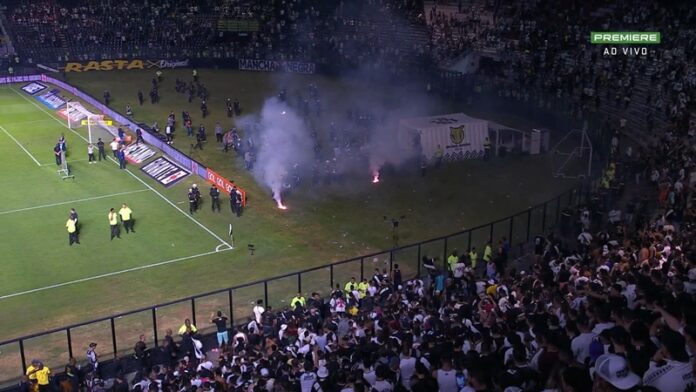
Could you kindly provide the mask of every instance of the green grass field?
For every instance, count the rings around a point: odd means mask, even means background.
[[[64,121],[16,86],[0,87],[0,167],[4,168],[3,191],[4,201],[0,206],[0,254],[4,263],[0,283],[1,340],[40,331],[336,261],[391,247],[391,231],[381,217],[407,215],[399,232],[402,245],[482,224],[517,212],[549,199],[572,186],[572,181],[552,179],[546,157],[513,157],[489,162],[477,161],[456,163],[422,177],[415,172],[387,178],[375,187],[368,178],[351,186],[301,187],[287,199],[290,209],[284,212],[276,209],[267,190],[256,183],[235,158],[209,146],[194,157],[239,183],[249,194],[249,205],[242,218],[233,218],[226,207],[221,214],[209,212],[209,204],[191,218],[184,210],[186,190],[192,182],[203,183],[193,176],[170,188],[163,188],[132,165],[124,172],[112,161],[89,165],[86,160],[86,129],[68,130]],[[246,112],[254,112],[267,96],[275,94],[279,75],[203,70],[200,74],[211,90],[211,116],[204,122],[211,131],[216,121],[229,122],[222,110],[225,96],[239,97]],[[98,97],[105,88],[111,91],[116,109],[134,100],[138,85],[148,86],[151,73],[139,71],[70,75],[68,82]],[[135,107],[136,121],[162,123],[169,110],[189,109],[196,117],[198,104],[187,104],[185,96],[173,93],[174,76],[187,77],[189,70],[167,71],[160,104]],[[137,234],[122,234],[123,239],[110,241],[106,214],[109,207],[117,207],[125,201],[134,209]],[[55,367],[68,359],[64,349],[65,333],[26,342],[27,355],[48,358]],[[130,350],[138,334],[144,333],[152,340],[149,312],[117,321],[119,350]],[[72,330],[73,346],[79,354],[90,340],[109,344],[109,322]],[[73,179],[60,180],[51,148],[61,133],[67,138]],[[158,309],[158,331],[176,327],[191,309],[187,304]],[[261,285],[234,292],[235,318],[246,317],[250,302],[263,296]],[[82,244],[69,247],[64,225],[71,206],[80,214]],[[291,298],[297,279],[291,278],[268,285],[273,305],[283,305],[282,300]],[[226,294],[198,301],[196,307],[200,327],[209,327],[205,321],[210,312],[227,303]],[[329,105],[338,105],[346,86],[327,78],[313,77],[326,93]],[[17,346],[0,347],[0,374],[17,374]],[[321,269],[304,278],[302,290],[328,292],[328,270]],[[335,279],[341,282],[358,273],[353,266],[336,268]],[[227,224],[234,223],[236,250],[225,250]],[[498,120],[528,128],[535,125],[498,114]],[[367,86],[352,86],[372,94],[401,96],[399,92],[373,91]],[[451,103],[442,102],[442,112],[467,109]],[[307,76],[281,81],[286,85],[307,83]],[[181,136],[174,144],[186,151],[188,140]],[[258,248],[253,257],[246,250],[247,243]],[[483,246],[484,236],[474,238],[474,245]],[[209,187],[201,186],[205,196]]]

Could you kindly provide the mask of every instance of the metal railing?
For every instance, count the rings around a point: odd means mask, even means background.
[[[494,242],[504,238],[512,245],[511,256],[521,255],[523,246],[532,236],[546,232],[560,221],[562,210],[586,200],[587,188],[583,183],[546,202],[490,223],[443,236],[387,250],[333,263],[205,293],[25,336],[0,342],[0,385],[16,379],[25,371],[28,363],[34,357],[41,357],[47,366],[59,369],[76,353],[84,353],[90,341],[99,342],[101,357],[116,356],[132,349],[140,334],[149,336],[148,342],[156,346],[167,329],[177,330],[185,318],[189,318],[195,326],[204,322],[209,325],[208,316],[212,310],[223,310],[236,325],[250,317],[252,304],[258,299],[263,299],[265,306],[280,307],[296,292],[327,291],[340,282],[341,287],[352,277],[361,279],[368,276],[373,268],[392,270],[398,263],[404,281],[422,276],[421,261],[424,256],[437,258],[437,268],[446,268],[446,260],[449,253],[456,249],[461,252],[474,247],[482,249],[488,241]]]

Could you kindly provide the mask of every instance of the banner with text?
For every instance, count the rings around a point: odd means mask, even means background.
[[[155,155],[155,152],[144,144],[131,144],[125,148],[125,156],[128,161],[135,164],[140,164]]]
[[[220,175],[214,171],[208,168],[206,171],[206,180],[211,184],[215,186],[220,190],[224,192],[229,195],[235,187],[242,193],[242,205],[246,206],[246,195],[245,191],[241,188],[237,186],[231,181]]]
[[[23,86],[24,87],[20,88],[28,94],[33,95],[44,90],[48,87],[38,82],[33,82]]]
[[[280,72],[306,74],[314,74],[316,71],[316,64],[309,62],[287,61],[265,60],[243,59],[238,59],[238,66],[239,70],[270,72]]]
[[[143,166],[141,170],[149,176],[161,184],[166,187],[170,187],[190,174],[189,171],[171,161],[165,157],[162,156]]]
[[[132,59],[128,60],[124,59],[118,59],[114,60],[89,61],[81,62],[68,62],[60,69],[66,72],[110,71],[115,70],[126,70],[161,69],[169,69],[187,67],[189,66],[189,60],[152,60]]]
[[[66,100],[62,98],[59,94],[60,94],[60,90],[54,89],[42,95],[35,96],[39,101],[47,107],[53,110],[57,110],[66,103]]]

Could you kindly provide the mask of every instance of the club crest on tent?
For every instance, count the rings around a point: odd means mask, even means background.
[[[463,143],[465,138],[464,131],[464,125],[457,127],[450,127],[450,138],[453,144],[458,145]]]

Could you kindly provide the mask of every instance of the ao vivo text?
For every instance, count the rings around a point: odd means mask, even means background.
[[[648,49],[645,47],[623,47],[619,48],[615,47],[605,47],[603,50],[603,55],[617,55],[642,56],[648,56]]]

